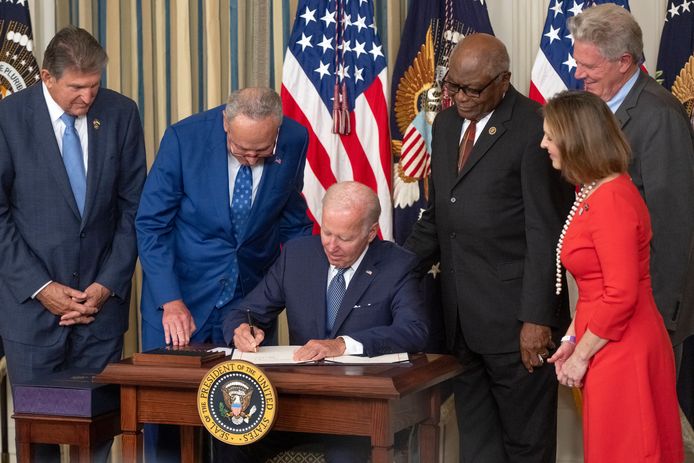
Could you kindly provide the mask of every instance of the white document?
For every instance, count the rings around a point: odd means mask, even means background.
[[[226,348],[220,347],[209,350],[212,351],[222,351],[231,356],[232,360],[244,360],[259,365],[270,365],[307,364],[315,364],[315,361],[297,361],[293,359],[294,352],[302,346],[260,346],[257,352],[244,352],[236,349]],[[332,357],[328,357],[324,359],[325,363],[363,365],[378,364],[390,364],[410,361],[407,353],[396,353],[372,357],[353,355],[347,355]]]
[[[387,364],[405,362],[409,361],[409,357],[407,353],[396,353],[394,354],[387,354],[379,356],[370,357],[351,355],[346,355],[335,357],[329,357],[325,358],[325,362],[344,364],[357,364],[361,365],[378,364]]]
[[[300,362],[293,359],[294,352],[302,346],[260,346],[257,352],[244,352],[237,349],[234,349],[232,356],[232,360],[244,360],[259,365],[284,364],[291,364],[312,363],[314,362]]]

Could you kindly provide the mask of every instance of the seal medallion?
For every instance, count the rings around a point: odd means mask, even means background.
[[[272,427],[276,418],[277,402],[276,391],[263,371],[255,365],[245,361],[233,360],[217,364],[206,373],[199,386],[197,398],[199,416],[206,429],[219,440],[232,445],[246,445],[257,441],[266,435]]]

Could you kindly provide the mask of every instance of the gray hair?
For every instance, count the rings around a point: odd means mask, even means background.
[[[336,183],[329,187],[324,196],[322,202],[323,209],[330,207],[336,207],[340,209],[358,210],[363,218],[363,223],[364,227],[367,231],[373,225],[378,223],[381,211],[379,200],[375,192],[367,186],[361,183],[353,181],[345,181]]]
[[[73,69],[79,72],[88,74],[102,72],[108,61],[108,57],[105,51],[94,37],[86,30],[70,25],[57,32],[45,50],[42,68],[47,70],[54,78],[60,79],[66,69]]]
[[[630,54],[636,64],[643,60],[643,41],[642,30],[631,13],[624,8],[612,3],[607,3],[588,8],[576,16],[569,18],[568,23],[569,30],[575,40],[589,42],[597,47],[603,57],[609,60],[617,60],[625,53]]]
[[[250,87],[234,91],[229,95],[224,113],[227,120],[230,121],[238,115],[243,115],[254,120],[260,120],[272,117],[276,119],[280,125],[283,117],[281,97],[273,89],[264,87]]]

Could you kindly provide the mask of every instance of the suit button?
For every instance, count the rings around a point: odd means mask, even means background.
[[[455,232],[451,232],[453,233],[450,233],[450,238],[453,239],[456,237],[456,233]]]
[[[456,198],[454,197],[453,196],[450,200],[451,203],[455,203],[456,202]]]
[[[73,272],[72,276],[76,278],[79,277],[79,273],[77,272]]]
[[[86,237],[86,233],[85,232],[81,232],[80,235],[81,238],[85,238]]]

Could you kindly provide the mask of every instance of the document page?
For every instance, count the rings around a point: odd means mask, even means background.
[[[344,364],[357,364],[361,365],[378,364],[385,364],[405,362],[409,361],[409,357],[407,353],[395,353],[372,357],[359,356],[355,355],[346,355],[335,357],[329,357],[325,358],[325,362]]]
[[[260,346],[257,352],[243,352],[235,348],[232,355],[232,360],[244,360],[258,365],[287,364],[292,364],[313,363],[315,362],[295,361],[293,357],[294,352],[302,346]]]
[[[210,351],[222,351],[231,356],[232,360],[244,360],[259,365],[283,365],[306,364],[313,364],[318,363],[313,361],[297,361],[293,359],[294,352],[302,346],[260,346],[257,352],[244,352],[237,349],[226,348],[218,347]],[[409,361],[409,357],[407,353],[397,353],[371,357],[362,356],[356,355],[347,355],[332,357],[328,357],[323,360],[327,363],[361,365],[401,363]]]

